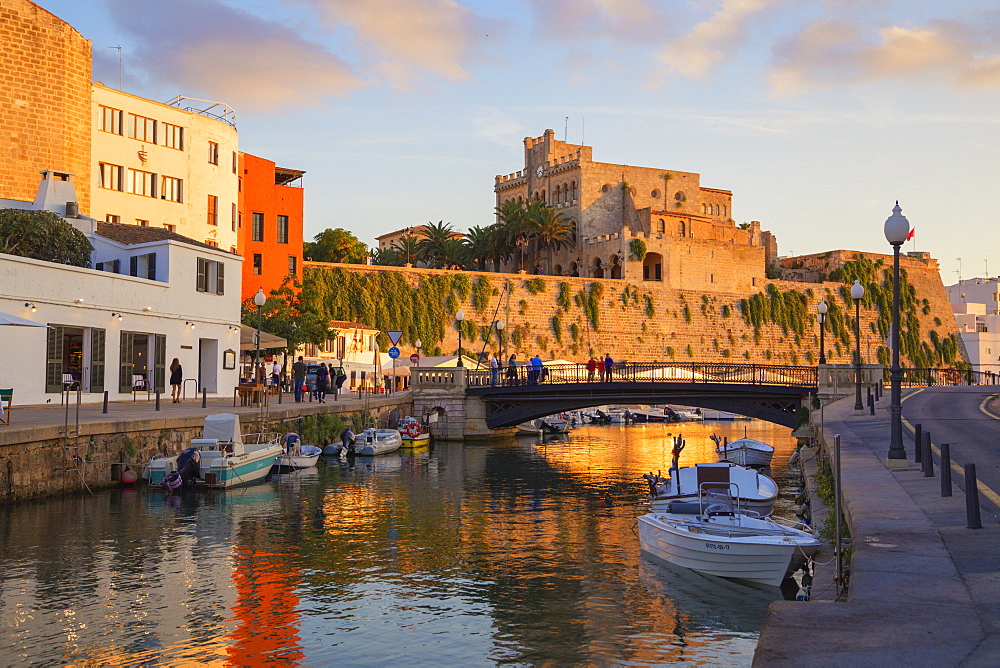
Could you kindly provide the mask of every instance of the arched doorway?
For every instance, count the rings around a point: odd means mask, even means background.
[[[604,269],[600,258],[595,258],[593,268],[593,278],[604,278]]]
[[[621,279],[623,271],[620,258],[616,255],[612,255],[610,259],[612,264],[610,272],[610,278],[615,279]]]
[[[643,281],[662,281],[662,255],[655,252],[647,252],[643,262]]]

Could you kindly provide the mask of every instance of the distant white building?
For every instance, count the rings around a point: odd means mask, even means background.
[[[45,327],[2,326],[7,363],[0,368],[0,387],[15,389],[15,405],[51,403],[66,386],[82,388],[84,402],[99,402],[106,390],[111,400],[131,397],[134,387],[168,393],[169,365],[175,356],[181,363],[188,398],[203,388],[210,394],[228,395],[238,382],[237,364],[240,347],[240,305],[241,257],[161,228],[130,226],[69,215],[66,220],[85,233],[93,246],[92,269],[0,254],[0,311],[39,323]],[[46,170],[36,200],[31,204],[0,199],[0,208],[43,209],[75,213],[72,175]]]
[[[238,171],[238,135],[233,111],[225,104],[182,98],[175,100],[176,104],[164,104],[94,83],[92,91],[93,108],[91,154],[92,158],[91,213],[98,220],[163,228],[236,254],[237,246],[239,176]]]
[[[958,324],[959,331],[968,352],[973,370],[1000,373],[1000,292],[1000,278],[975,278],[961,281],[945,288]]]

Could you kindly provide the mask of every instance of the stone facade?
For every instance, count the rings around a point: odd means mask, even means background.
[[[819,335],[815,307],[821,299],[839,299],[840,308],[853,318],[853,305],[844,303],[839,293],[844,283],[741,279],[745,268],[735,261],[719,262],[739,288],[712,290],[712,283],[692,280],[682,289],[657,282],[466,272],[473,281],[482,276],[491,283],[497,296],[509,280],[509,296],[499,306],[498,319],[505,321],[503,356],[514,353],[521,362],[538,352],[545,359],[585,362],[589,356],[609,353],[618,361],[659,361],[753,363],[815,366],[819,356]],[[795,290],[805,294],[809,303],[805,336],[766,322],[757,332],[742,316],[740,301],[763,292],[771,285],[783,292]],[[907,257],[902,260],[919,299],[928,299],[928,312],[917,313],[925,338],[933,329],[942,338],[959,333],[934,260]],[[456,273],[442,270],[337,264],[329,265],[356,272],[400,271],[411,285],[416,285],[422,276]],[[862,360],[875,361],[878,348],[885,344],[868,333],[878,314],[862,308]],[[831,364],[851,363],[854,342],[836,341],[828,329],[825,340],[827,361]],[[482,312],[477,312],[470,300],[460,304],[467,320],[478,326],[477,331],[487,330],[499,299],[496,295]],[[596,300],[597,324],[596,328],[581,303],[586,295],[595,295],[594,286],[600,286],[600,296]],[[447,339],[439,345],[444,354],[454,354],[458,346],[456,328],[447,327]],[[472,356],[484,349],[482,338],[464,336],[463,349]],[[413,342],[404,340],[398,344],[404,360],[414,351]],[[851,251],[833,251],[831,258],[852,259],[858,254]],[[498,351],[495,332],[484,348],[488,351]],[[560,291],[569,295],[569,307],[559,303]],[[891,256],[864,254],[891,263]],[[306,263],[319,269],[323,263]]]
[[[742,228],[734,224],[731,191],[702,187],[699,173],[596,162],[592,158],[592,147],[558,141],[550,129],[539,138],[525,138],[525,164],[523,170],[495,178],[496,206],[510,200],[523,201],[541,200],[554,207],[576,227],[576,248],[565,248],[552,254],[540,253],[530,259],[529,272],[582,277],[634,279],[680,286],[679,277],[687,269],[708,263],[712,258],[698,251],[710,248],[734,247],[758,250],[742,260],[763,278],[766,267],[777,259],[776,239],[755,221]],[[630,261],[629,240],[641,239],[649,252],[658,257],[673,258],[674,270],[655,272],[655,262]],[[742,289],[734,283],[725,289]]]
[[[0,6],[0,106],[4,110],[0,122],[0,199],[31,201],[36,191],[39,171],[49,169],[74,174],[80,187],[78,193],[81,213],[88,214],[90,209],[91,44],[68,24],[28,0],[5,0]]]

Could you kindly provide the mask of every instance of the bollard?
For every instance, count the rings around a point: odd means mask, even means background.
[[[875,407],[875,401],[873,397],[869,391],[868,400],[868,404],[870,415],[874,416],[876,414]]]
[[[972,529],[981,529],[982,527],[980,512],[978,484],[976,474],[975,464],[965,464],[964,469],[965,473],[966,487],[967,528]]]
[[[941,497],[952,497],[951,469],[950,444],[944,443],[940,445],[941,485]]]
[[[874,398],[874,397],[871,385],[867,388],[867,400],[866,400],[868,405],[872,405]]]
[[[103,408],[102,413],[107,415],[108,411],[109,391],[105,390],[103,394]]]
[[[155,394],[155,411],[160,411],[160,405],[161,395],[159,391],[158,390]]]
[[[914,424],[914,461],[919,464],[922,460],[922,439],[921,435],[922,431],[922,424]]]
[[[280,404],[284,403],[282,402],[283,392],[283,388],[281,384],[279,382],[278,389],[278,403]]]
[[[203,387],[202,392],[202,408],[206,408],[207,406],[207,389]]]
[[[922,455],[922,468],[924,477],[933,477],[933,460],[931,452],[931,437],[929,432],[923,432]]]

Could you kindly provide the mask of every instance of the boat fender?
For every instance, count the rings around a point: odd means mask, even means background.
[[[137,475],[130,467],[126,466],[125,470],[121,473],[121,482],[124,484],[134,484],[137,480]]]

